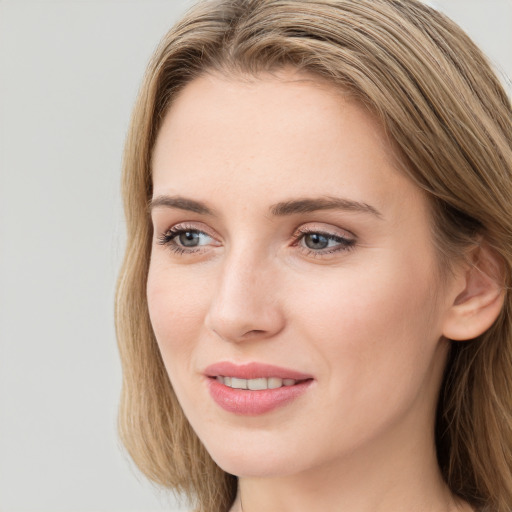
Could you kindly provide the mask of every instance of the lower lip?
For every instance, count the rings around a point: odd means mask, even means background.
[[[220,407],[229,412],[241,415],[258,415],[263,414],[288,404],[303,394],[309,387],[312,382],[311,379],[303,381],[291,386],[284,386],[274,389],[257,390],[253,391],[249,390],[235,389],[225,385],[213,378],[208,378],[208,383],[209,391],[213,399]]]

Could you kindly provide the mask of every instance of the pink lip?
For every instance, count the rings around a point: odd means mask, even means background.
[[[313,378],[312,375],[305,374],[297,371],[272,365],[253,362],[251,363],[239,365],[229,362],[221,362],[210,365],[203,372],[207,377],[228,376],[246,379],[278,377],[283,379],[304,380]]]
[[[241,415],[258,415],[266,413],[291,402],[307,391],[313,381],[312,376],[297,371],[275,366],[257,363],[251,363],[243,365],[237,365],[227,362],[221,362],[207,367],[204,373],[208,378],[206,380],[210,394],[215,402],[226,411]],[[246,379],[252,379],[260,377],[278,377],[284,379],[292,379],[298,381],[295,385],[271,389],[252,391],[231,388],[216,380],[215,376],[228,376]]]

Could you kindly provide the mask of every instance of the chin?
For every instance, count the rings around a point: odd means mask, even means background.
[[[261,455],[252,455],[248,456],[244,454],[238,454],[235,456],[226,456],[214,457],[214,460],[221,469],[227,473],[240,477],[249,478],[269,478],[286,476],[292,473],[291,468],[296,472],[296,465],[289,463],[284,463],[275,459],[270,460]]]
[[[306,469],[308,457],[304,450],[284,443],[282,438],[273,441],[263,434],[258,439],[253,436],[248,442],[240,438],[235,440],[232,436],[224,436],[221,444],[217,440],[205,443],[208,452],[219,467],[227,473],[240,477],[259,477],[263,478],[285,476]],[[301,453],[299,468],[298,464],[297,453]]]

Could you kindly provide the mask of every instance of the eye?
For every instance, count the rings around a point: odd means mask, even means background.
[[[297,240],[297,245],[303,250],[312,255],[319,256],[348,250],[354,246],[356,242],[355,238],[350,238],[347,236],[315,230],[310,230],[308,228],[299,230],[299,232],[296,236]]]
[[[336,244],[336,241],[321,233],[308,233],[303,236],[302,240],[304,245],[308,248],[314,250],[321,250]]]
[[[196,252],[205,246],[212,245],[217,245],[216,241],[208,234],[198,229],[184,226],[174,226],[158,238],[158,244],[166,246],[179,254]]]
[[[189,230],[190,231],[184,231],[178,234],[173,236],[175,242],[185,247],[194,247],[198,246],[205,237],[210,238],[203,233],[197,231],[193,231]]]

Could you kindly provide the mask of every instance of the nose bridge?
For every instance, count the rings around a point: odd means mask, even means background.
[[[222,338],[228,341],[242,341],[256,336],[261,337],[269,337],[279,332],[283,324],[279,303],[276,299],[275,276],[271,259],[247,247],[239,247],[228,254],[223,262],[223,266],[219,276],[216,292],[213,297],[207,317],[207,323],[209,328]]]

